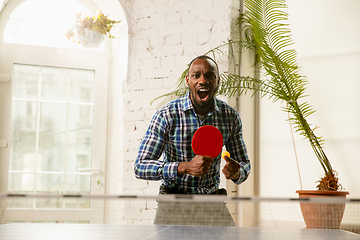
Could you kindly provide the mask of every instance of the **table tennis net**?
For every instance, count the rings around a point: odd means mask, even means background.
[[[156,195],[152,196],[136,195],[108,195],[104,196],[88,195],[63,195],[39,194],[0,194],[0,224],[33,223],[54,223],[93,224],[168,225],[228,226],[247,227],[280,228],[320,228],[330,228],[341,229],[356,234],[360,234],[360,199],[309,198],[304,199],[294,198],[233,197],[221,196],[187,195]],[[307,223],[303,216],[303,211],[314,214]],[[344,209],[343,213],[337,213],[339,209]],[[308,227],[309,222],[314,225]]]

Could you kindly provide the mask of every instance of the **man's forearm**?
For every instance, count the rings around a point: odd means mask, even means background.
[[[134,167],[135,177],[139,179],[150,180],[160,180],[161,178],[161,176],[159,174],[159,168],[161,168],[162,164],[161,162],[154,160],[141,160],[137,159],[135,162]]]

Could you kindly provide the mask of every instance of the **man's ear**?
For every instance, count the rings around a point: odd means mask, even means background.
[[[187,74],[185,78],[185,83],[188,88],[189,86],[189,78]]]
[[[220,75],[218,78],[218,86],[220,83]]]

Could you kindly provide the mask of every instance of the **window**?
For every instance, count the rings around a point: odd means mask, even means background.
[[[18,6],[10,15],[5,28],[3,41],[7,43],[21,44],[41,46],[77,49],[82,48],[80,45],[73,44],[72,41],[67,40],[64,33],[71,27],[75,20],[76,13],[91,14],[91,12],[83,5],[76,1],[70,0],[57,1],[39,0],[27,0]],[[101,47],[100,50],[104,50]]]
[[[41,66],[18,64],[14,64],[14,69],[12,81],[12,115],[11,120],[12,128],[10,150],[8,192],[55,193],[90,193],[90,174],[78,171],[83,168],[91,168],[94,100],[94,70],[88,70]],[[67,204],[53,203],[39,203],[35,201],[34,207],[68,208]],[[18,208],[23,204],[16,202],[8,202],[8,207]],[[78,208],[89,208],[89,202]],[[26,206],[31,208],[33,204]]]
[[[10,19],[0,29],[4,29],[3,42],[0,46],[0,72],[10,76],[10,82],[1,82],[0,95],[0,138],[8,141],[9,147],[0,149],[0,158],[9,160],[0,164],[0,190],[19,193],[74,194],[90,193],[98,195],[104,194],[106,147],[108,91],[108,58],[104,52],[106,41],[97,49],[90,49],[68,42],[56,41],[63,33],[57,35],[49,29],[46,21],[63,9],[63,12],[73,12],[88,11],[85,7],[74,1],[51,1],[51,6],[44,0],[28,0],[16,7],[16,1],[10,1],[0,16],[3,20],[7,13]],[[84,199],[80,201],[69,198],[64,199],[48,198],[10,198],[5,205],[0,204],[5,211],[0,217],[0,223],[24,221],[61,222],[103,222],[103,200]],[[9,8],[15,9],[11,14],[7,12]],[[47,10],[43,11],[45,5]],[[29,209],[32,213],[28,214]]]

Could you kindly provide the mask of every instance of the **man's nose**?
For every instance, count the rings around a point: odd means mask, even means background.
[[[198,82],[199,84],[203,84],[202,85],[207,83],[208,81],[204,76],[203,74],[199,77]]]

